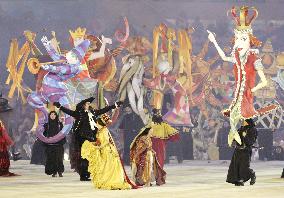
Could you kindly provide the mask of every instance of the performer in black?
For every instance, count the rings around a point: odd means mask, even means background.
[[[62,146],[66,143],[66,139],[64,138],[58,142],[50,144],[48,142],[46,145],[46,151],[45,149],[46,156],[45,173],[48,175],[52,175],[52,177],[56,177],[56,176],[58,172],[59,177],[63,177],[62,173],[64,172],[64,167],[63,163],[64,155],[64,146]],[[58,115],[55,111],[51,111],[49,114],[48,124],[47,122],[44,126],[45,130],[43,134],[43,135],[47,137],[51,137],[55,136],[58,132],[60,132],[63,127],[63,123],[59,121]]]
[[[81,181],[90,181],[89,176],[90,178],[90,174],[88,171],[88,161],[81,158],[81,147],[85,140],[92,142],[96,142],[96,135],[97,131],[96,122],[95,122],[98,116],[118,107],[123,103],[121,102],[115,102],[115,104],[111,106],[108,106],[102,109],[97,110],[91,108],[90,104],[95,98],[91,96],[90,98],[83,100],[76,105],[75,111],[66,108],[61,106],[59,102],[55,102],[54,105],[67,114],[75,118],[75,122],[72,129],[75,141],[74,144],[74,151],[77,156],[76,165],[75,170],[79,173]]]
[[[119,127],[123,132],[124,136],[124,140],[123,157],[123,161],[124,165],[130,165],[130,145],[134,139],[138,134],[139,131],[143,126],[144,125],[142,120],[138,115],[133,112],[130,106],[127,106],[124,108],[125,114],[123,118]]]
[[[238,132],[241,138],[242,144],[239,144],[235,142],[236,144],[235,150],[233,154],[231,162],[229,168],[227,178],[227,182],[230,183],[234,184],[237,186],[244,186],[244,182],[248,181],[250,178],[250,185],[254,184],[256,180],[255,172],[250,168],[250,164],[253,144],[256,142],[257,136],[257,130],[254,123],[252,119],[246,119],[243,124],[244,125],[239,128]]]

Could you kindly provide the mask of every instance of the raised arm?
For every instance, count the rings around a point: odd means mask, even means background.
[[[56,65],[58,66],[50,65],[42,65],[41,68],[46,71],[54,73],[60,75],[65,75],[69,77],[67,78],[71,78],[75,76],[83,70],[82,66],[80,64],[76,65],[71,65],[65,64],[63,65]]]
[[[106,113],[111,110],[117,108],[123,104],[123,102],[119,101],[117,102],[114,103],[116,104],[109,106],[108,106],[102,109],[97,110],[93,110],[93,113],[97,116],[101,115],[102,114]]]
[[[94,110],[94,114],[97,116],[101,115],[108,112],[109,111],[116,108],[115,103],[114,105],[108,106],[102,109],[100,109]]]
[[[208,30],[207,29],[208,35],[209,42],[210,40],[214,45],[217,50],[219,55],[222,59],[223,61],[232,62],[233,64],[234,60],[233,57],[227,57],[224,52],[218,44],[213,33]]]
[[[62,56],[59,54],[57,52],[53,46],[52,47],[51,41],[48,40],[46,36],[43,36],[41,40],[49,55],[54,61],[58,61],[58,60],[62,59]]]
[[[75,119],[79,117],[79,112],[74,111],[63,106],[58,102],[54,102],[53,105],[58,108],[60,108],[58,109],[69,115],[75,118]]]
[[[75,118],[78,118],[79,117],[79,113],[70,109],[67,108],[63,106],[62,105],[59,109],[65,113]]]
[[[102,44],[100,48],[99,52],[95,52],[91,53],[91,54],[88,59],[88,61],[90,61],[95,59],[104,57],[105,52],[106,44],[112,44],[112,40],[109,38],[105,38],[103,35],[102,38]]]

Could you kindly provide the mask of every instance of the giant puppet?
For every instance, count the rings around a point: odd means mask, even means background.
[[[147,53],[151,48],[152,46],[149,40],[145,37],[138,36],[136,37],[130,37],[125,44],[125,48],[128,52],[128,54],[122,58],[123,65],[121,69],[120,76],[118,82],[117,92],[120,101],[124,101],[128,98],[131,107],[134,112],[139,115],[145,125],[148,121],[148,118],[144,110],[144,97],[145,89],[142,83],[144,74],[144,67],[145,63],[149,60]]]
[[[250,8],[246,6],[243,6],[239,8],[234,7],[230,10],[235,23],[233,46],[233,49],[230,56],[226,56],[224,52],[218,44],[213,33],[208,31],[209,35],[208,36],[209,40],[213,43],[223,61],[230,62],[234,64],[235,87],[234,98],[229,107],[229,108],[223,111],[223,115],[229,117],[231,129],[228,138],[229,146],[235,140],[241,145],[241,139],[237,132],[237,126],[240,121],[252,118],[269,112],[277,108],[277,105],[270,105],[256,110],[253,105],[254,101],[253,95],[258,90],[266,86],[267,85],[267,81],[263,71],[263,66],[261,60],[258,55],[259,54],[259,50],[252,47],[259,47],[262,43],[253,35],[253,31],[251,27],[252,22],[254,21],[258,14],[256,8]],[[256,85],[256,73],[260,78],[260,82]],[[249,18],[249,9],[253,12],[252,16]],[[237,10],[239,10],[239,16],[237,16]]]
[[[46,115],[47,111],[46,106],[49,110],[54,108],[52,104],[53,99],[49,101],[49,97],[57,97],[60,95],[66,97],[65,105],[68,103],[71,105],[76,103],[75,99],[80,100],[89,96],[90,92],[93,93],[97,81],[102,85],[98,95],[99,102],[99,106],[104,106],[103,89],[115,89],[115,85],[113,78],[116,72],[116,67],[114,57],[120,54],[129,35],[128,19],[124,18],[125,30],[125,34],[120,30],[115,31],[115,38],[120,43],[119,47],[112,50],[107,49],[105,46],[112,43],[111,39],[103,37],[98,37],[91,35],[85,36],[85,28],[79,28],[75,31],[70,31],[74,47],[73,51],[82,47],[81,44],[86,38],[92,43],[84,50],[88,50],[79,58],[80,64],[78,63],[69,65],[64,63],[67,60],[61,55],[66,53],[61,51],[54,32],[52,32],[52,39],[48,42],[46,38],[43,41],[48,52],[48,55],[44,55],[38,48],[34,42],[36,34],[30,31],[25,31],[26,42],[21,49],[19,49],[17,39],[12,40],[8,59],[6,64],[9,74],[6,83],[8,84],[12,82],[11,88],[9,94],[9,98],[13,97],[16,89],[18,89],[18,93],[21,97],[24,104],[27,101],[24,95],[24,91],[29,93],[33,91],[22,84],[23,82],[22,78],[26,64],[30,72],[36,76],[36,88],[29,98],[29,103],[36,109],[34,126],[32,128],[33,131],[37,126],[39,121],[38,116],[40,112],[45,112],[40,116]],[[71,126],[70,122],[57,137],[47,139],[40,134],[40,140],[50,143],[58,140],[64,137],[64,134],[68,133]],[[57,86],[58,82],[62,84],[63,89],[49,89],[49,96],[43,96],[40,94],[48,87]],[[60,71],[54,82],[44,82],[51,74],[55,76],[57,71]],[[44,66],[43,62],[47,65],[57,63],[60,67],[57,68],[50,65],[50,67]],[[36,57],[28,60],[30,54]],[[40,122],[44,122],[45,118],[41,117]],[[21,62],[19,69],[16,66]]]
[[[90,40],[86,40],[82,42],[76,47],[71,50],[64,56],[57,53],[57,52],[51,44],[51,42],[44,36],[41,40],[48,53],[52,59],[58,63],[58,65],[44,64],[40,67],[44,70],[48,72],[43,77],[41,88],[38,90],[33,92],[28,96],[27,100],[30,105],[41,112],[38,119],[38,125],[36,130],[38,138],[47,143],[51,143],[56,142],[62,139],[71,129],[73,120],[69,115],[65,115],[64,126],[62,130],[56,135],[52,137],[48,138],[43,135],[44,128],[43,126],[48,120],[48,112],[46,108],[45,104],[59,101],[65,107],[69,108],[69,102],[67,96],[67,91],[68,91],[64,82],[65,81],[75,76],[82,71],[81,61],[84,57],[87,50],[90,44]]]
[[[167,88],[170,88],[174,97],[174,106],[164,117],[165,121],[174,125],[181,125],[192,126],[189,110],[192,97],[191,59],[190,57],[192,49],[191,42],[185,30],[179,30],[176,37],[175,30],[166,26],[163,23],[153,29],[153,69],[152,73],[153,77],[152,79],[143,78],[143,84],[147,87],[153,90],[152,99],[152,107],[155,109],[162,109],[164,94]],[[174,40],[178,39],[179,46],[175,45]],[[159,48],[159,40],[161,40],[161,44]],[[173,56],[177,54],[177,57]]]

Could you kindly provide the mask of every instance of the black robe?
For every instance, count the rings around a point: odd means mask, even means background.
[[[252,147],[255,142],[256,142],[257,136],[257,131],[254,125],[249,125],[245,126],[242,126],[238,131],[242,141],[241,145],[237,143],[236,142],[236,147],[233,154],[232,159],[230,164],[226,181],[229,183],[236,184],[239,182],[245,182],[249,180],[253,176],[254,172],[250,167],[251,158],[252,152]],[[243,135],[245,131],[246,135]]]
[[[64,173],[64,166],[63,162],[64,156],[64,146],[62,146],[66,143],[66,139],[65,138],[55,143],[46,144],[46,152],[45,150],[46,156],[45,173],[48,175],[60,173]],[[48,137],[52,137],[59,133],[63,127],[63,125],[57,118],[54,120],[49,119],[49,122],[44,125],[45,130],[43,134],[44,136]]]
[[[143,122],[139,116],[133,112],[132,113],[126,114],[125,115],[119,127],[119,128],[123,130],[124,138],[123,160],[123,161],[125,165],[130,165],[130,145],[134,139],[138,134],[139,130],[144,126]]]
[[[46,151],[45,143],[38,139],[37,138],[33,145],[32,150],[32,152],[30,164],[41,165],[45,165],[46,161],[46,156],[45,149]]]

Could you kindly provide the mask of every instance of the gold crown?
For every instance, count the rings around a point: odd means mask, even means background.
[[[84,28],[78,27],[74,32],[70,30],[69,31],[70,34],[73,39],[80,38],[84,37],[86,32],[86,28]]]
[[[239,8],[235,7],[232,7],[231,11],[230,9],[231,14],[234,19],[236,27],[236,29],[241,31],[242,30],[251,30],[251,25],[253,21],[257,18],[258,14],[258,12],[256,8],[254,7],[249,8],[248,6],[243,6]],[[252,16],[250,18],[248,15],[249,10],[252,10],[253,12]],[[239,16],[237,16],[237,11],[239,11]]]

